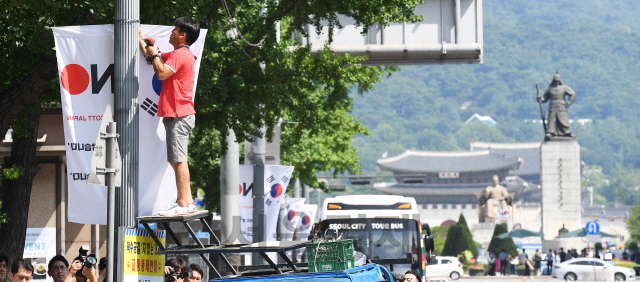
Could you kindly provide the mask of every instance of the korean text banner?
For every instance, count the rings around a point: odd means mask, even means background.
[[[123,233],[123,241],[121,247],[123,265],[119,265],[118,268],[122,269],[122,274],[125,282],[137,282],[141,281],[154,282],[164,282],[164,270],[165,256],[155,253],[159,250],[158,246],[150,235],[147,230],[135,228],[120,229]],[[154,231],[156,236],[161,244],[165,245],[165,231]]]
[[[95,186],[85,184],[90,170],[90,162],[103,113],[108,103],[114,109],[114,40],[113,25],[54,27],[53,31],[55,40],[57,61],[59,73],[66,151],[68,186],[69,192],[68,221],[86,224],[106,224],[107,210],[107,192],[105,186]],[[138,100],[139,114],[139,173],[138,216],[152,215],[176,199],[175,176],[167,161],[166,152],[165,133],[161,118],[157,117],[157,105],[162,82],[155,77],[152,66],[148,65],[140,52],[139,55],[139,96]],[[145,36],[156,39],[156,44],[162,52],[169,52],[174,49],[168,42],[173,26],[140,25]],[[201,30],[199,38],[190,48],[197,58],[195,62],[195,76],[196,84],[207,30]]]

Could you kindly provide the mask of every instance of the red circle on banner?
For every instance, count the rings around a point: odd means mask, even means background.
[[[89,84],[89,76],[86,70],[81,66],[77,64],[69,64],[63,68],[60,79],[63,87],[66,90],[72,95],[77,95],[83,93],[87,88]]]
[[[239,185],[239,194],[242,194],[242,185]]]

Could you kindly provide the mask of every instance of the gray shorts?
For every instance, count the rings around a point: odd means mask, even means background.
[[[168,160],[171,164],[174,164],[187,161],[188,157],[188,147],[189,135],[195,124],[195,114],[175,118],[169,117],[163,117],[163,123],[165,127],[166,135],[167,154]]]

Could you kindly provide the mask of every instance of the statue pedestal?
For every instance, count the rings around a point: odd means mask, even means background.
[[[580,152],[580,145],[574,140],[568,139],[562,140],[545,141],[541,146],[541,207],[542,229],[545,241],[553,240],[559,235],[558,232],[563,226],[570,231],[573,231],[583,227],[581,219]],[[548,241],[545,245],[554,244]]]

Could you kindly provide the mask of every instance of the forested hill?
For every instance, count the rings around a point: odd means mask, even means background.
[[[570,119],[592,119],[591,123],[572,125],[582,149],[581,156],[587,165],[602,167],[606,175],[602,178],[613,177],[640,179],[636,170],[640,165],[640,7],[638,0],[547,0],[529,1],[492,0],[483,2],[484,16],[484,65],[443,65],[407,66],[375,86],[376,90],[360,96],[354,93],[353,116],[362,119],[364,125],[371,130],[371,136],[357,136],[352,143],[358,148],[364,173],[374,173],[377,169],[375,163],[386,151],[390,157],[407,149],[432,150],[468,150],[471,139],[490,142],[517,142],[542,141],[543,135],[541,123],[533,124],[528,120],[540,120],[540,111],[536,99],[535,82],[540,83],[541,93],[547,88],[557,68],[564,83],[572,87],[577,94],[574,104],[569,109]],[[598,196],[598,201],[621,202],[634,205],[635,200],[605,191],[604,187],[596,188],[603,197]],[[463,124],[474,113],[491,116],[498,124],[494,127],[479,123]],[[632,180],[627,179],[623,186],[629,186]],[[610,185],[616,185],[615,179]]]

